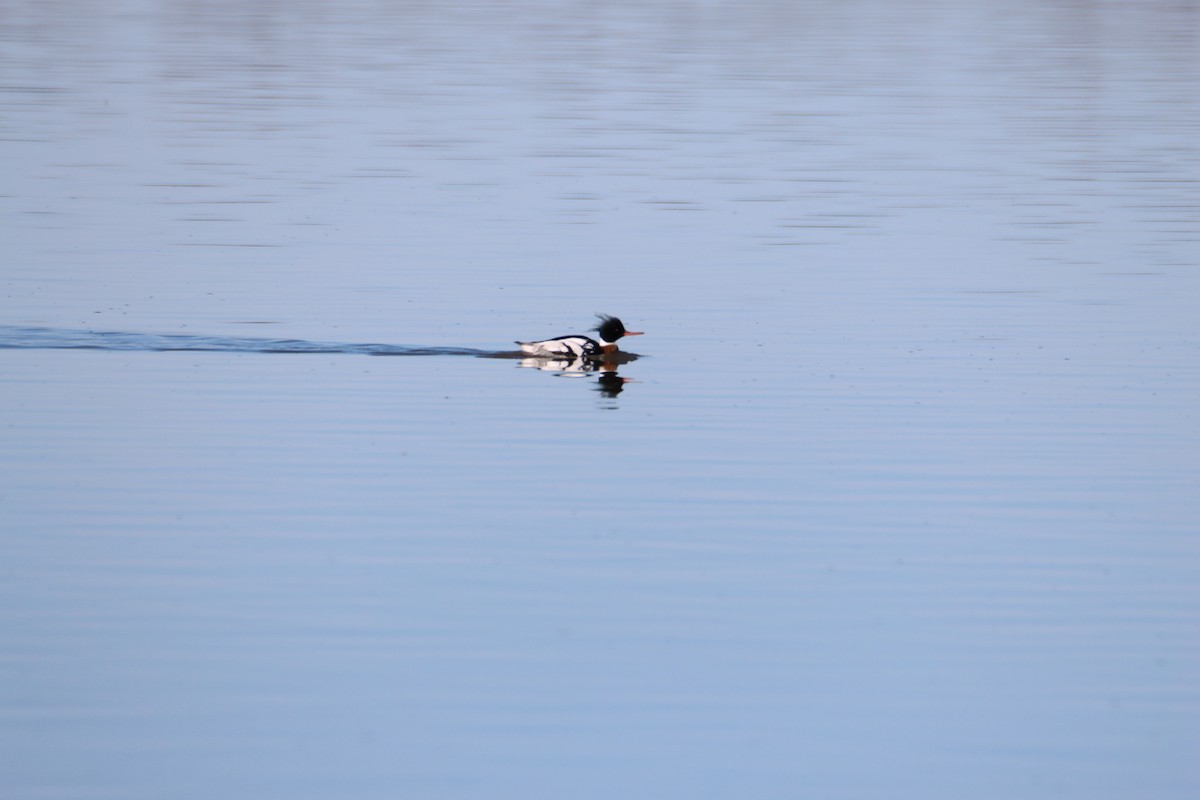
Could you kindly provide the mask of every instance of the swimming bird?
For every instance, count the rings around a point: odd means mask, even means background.
[[[616,341],[625,336],[643,335],[643,332],[628,331],[619,318],[607,315],[597,315],[601,323],[594,329],[597,333],[599,341],[583,335],[568,335],[540,341],[516,342],[524,353],[537,356],[551,356],[573,358],[598,358],[618,351]]]

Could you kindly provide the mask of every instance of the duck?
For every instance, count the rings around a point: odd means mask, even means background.
[[[595,359],[618,351],[617,341],[623,337],[644,335],[644,332],[627,330],[620,319],[611,315],[597,314],[600,322],[593,330],[597,332],[597,339],[581,335],[568,335],[540,341],[516,341],[522,352],[532,356],[580,359]]]

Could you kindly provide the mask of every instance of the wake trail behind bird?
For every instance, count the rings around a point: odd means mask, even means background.
[[[116,351],[176,351],[281,354],[358,354],[384,356],[466,356],[482,358],[521,358],[523,354],[513,351],[492,351],[473,348],[414,346],[377,343],[354,343],[320,342],[295,339],[270,339],[177,334],[159,334],[14,326],[0,326],[0,349],[82,349]]]

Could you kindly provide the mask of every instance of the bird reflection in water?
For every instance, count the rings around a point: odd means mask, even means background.
[[[637,359],[635,354],[624,352],[606,354],[600,358],[575,358],[571,359],[542,357],[528,357],[520,359],[518,366],[552,372],[561,377],[585,378],[594,374],[596,378],[596,390],[605,399],[615,399],[624,389],[626,384],[636,382],[632,379],[623,377],[618,374],[619,366]]]

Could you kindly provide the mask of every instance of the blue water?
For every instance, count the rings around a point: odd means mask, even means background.
[[[1200,790],[1200,548],[1200,188],[1198,20],[1190,4],[856,3],[175,4],[121,0],[106,5],[18,3],[0,21],[0,216],[0,793],[4,798],[1029,798],[1194,798]],[[513,341],[585,332],[601,312],[647,333],[626,345],[637,357],[595,370],[516,359]]]

